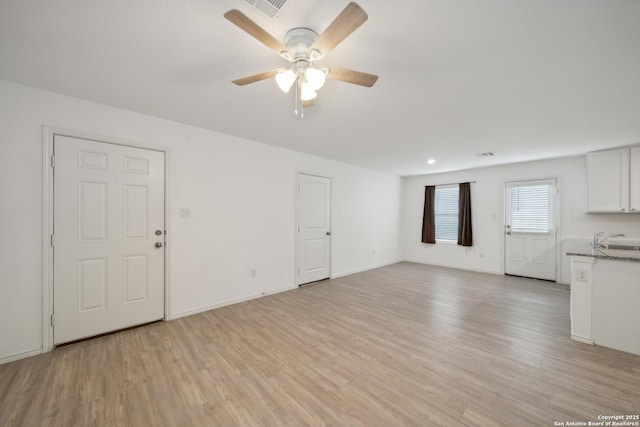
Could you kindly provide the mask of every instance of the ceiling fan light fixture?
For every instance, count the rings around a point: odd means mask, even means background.
[[[297,77],[296,73],[290,69],[286,70],[282,69],[275,75],[276,82],[280,88],[283,92],[288,93],[290,89],[296,81]]]
[[[322,54],[321,53],[318,49],[313,48],[309,50],[309,57],[310,61],[314,62],[317,61],[322,58]]]
[[[305,82],[303,82],[302,84],[301,82],[300,99],[303,101],[308,101],[313,99],[317,97],[317,94],[313,88],[309,83]]]
[[[293,60],[293,57],[289,51],[282,51],[280,54],[281,57],[286,60],[290,62],[294,61]]]
[[[310,67],[305,70],[304,74],[306,81],[314,91],[318,90],[324,85],[326,78],[326,74],[322,71],[314,67]]]
[[[281,68],[275,69],[232,81],[235,85],[242,86],[275,77],[276,82],[282,91],[287,94],[295,84],[295,114],[298,114],[298,105],[300,105],[300,117],[304,117],[303,108],[314,104],[310,102],[317,97],[317,91],[324,85],[326,78],[372,88],[379,76],[340,68],[317,68],[313,65],[323,58],[367,20],[368,16],[364,10],[354,2],[350,2],[335,18],[323,32],[319,34],[307,27],[294,27],[286,33],[282,42],[275,38],[239,10],[231,10],[223,14],[225,18],[249,35],[279,55],[290,63],[290,69]],[[287,0],[260,0],[258,1],[283,2]],[[254,0],[246,0],[253,4]]]

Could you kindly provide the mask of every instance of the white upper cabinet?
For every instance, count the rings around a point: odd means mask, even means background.
[[[631,212],[640,213],[640,147],[627,147],[616,149],[587,153],[587,212],[627,213]]]

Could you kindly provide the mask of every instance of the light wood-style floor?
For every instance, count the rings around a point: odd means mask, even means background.
[[[432,426],[553,426],[555,421],[596,421],[599,415],[640,414],[640,357],[596,346],[577,343],[569,339],[569,291],[555,284],[513,277],[467,272],[408,263],[401,263],[172,321],[162,322],[67,346],[49,353],[0,366],[0,426],[293,426],[316,425],[347,426]]]

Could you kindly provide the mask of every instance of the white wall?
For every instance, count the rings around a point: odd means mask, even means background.
[[[456,172],[404,178],[403,184],[402,245],[404,259],[411,261],[500,274],[504,274],[504,184],[508,181],[543,178],[557,178],[559,191],[558,206],[560,215],[558,241],[560,245],[559,282],[570,283],[569,259],[564,254],[566,246],[577,239],[588,238],[595,232],[624,233],[629,236],[640,237],[640,214],[586,214],[586,156],[574,157],[490,167]],[[424,244],[420,242],[424,199],[424,186],[471,181],[478,181],[471,186],[473,238],[473,247],[465,248],[451,243]]]
[[[38,351],[41,347],[42,267],[42,125],[46,125],[169,148],[169,189],[170,318],[234,301],[295,287],[295,183],[298,170],[332,177],[332,273],[335,277],[403,260],[503,274],[503,187],[508,180],[557,177],[559,181],[560,241],[563,247],[571,240],[589,237],[594,231],[619,232],[640,238],[640,215],[585,214],[585,157],[576,157],[400,179],[394,176],[111,107],[0,81],[0,256],[0,362]],[[424,185],[476,180],[472,187],[474,246],[468,249],[449,244],[426,245],[420,242]],[[569,282],[568,260],[562,255],[560,281]],[[191,208],[192,219],[178,218],[179,208]],[[250,277],[251,268],[256,270],[256,277]]]
[[[332,177],[332,276],[338,276],[395,262],[400,259],[399,234],[402,183],[399,177],[234,137],[107,106],[0,81],[0,237],[0,363],[41,349],[42,271],[42,125],[169,148],[169,189],[170,318],[237,300],[295,287],[296,172],[300,170]],[[178,218],[179,208],[191,208],[191,219]],[[250,277],[251,268],[256,270],[256,277]]]

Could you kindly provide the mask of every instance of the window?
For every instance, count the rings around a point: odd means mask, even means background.
[[[425,186],[423,217],[421,239],[421,243],[434,244],[438,241],[455,242],[461,246],[472,246],[473,242],[472,233],[471,200],[470,182],[437,186],[433,185]]]
[[[547,233],[551,230],[549,214],[550,187],[547,183],[542,185],[530,185],[514,187],[511,188],[511,230],[514,232],[529,233]]]
[[[457,242],[458,238],[459,187],[457,185],[453,186],[439,187],[435,188],[435,234],[436,240]]]

